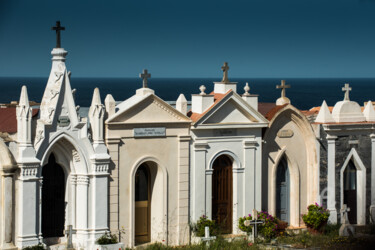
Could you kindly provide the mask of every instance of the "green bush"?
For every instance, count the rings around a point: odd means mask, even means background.
[[[209,227],[210,235],[213,236],[217,236],[218,234],[218,227],[214,220],[210,220],[204,215],[202,215],[197,222],[197,223],[192,226],[192,229],[196,236],[199,237],[204,237],[205,235],[205,227],[207,226]]]
[[[308,227],[312,228],[316,230],[320,230],[323,226],[325,226],[328,220],[330,213],[329,211],[316,203],[308,206],[308,213],[302,216],[302,218],[307,227]]]
[[[118,243],[118,239],[116,235],[114,234],[108,233],[106,232],[105,234],[100,237],[96,240],[96,244],[101,245],[115,244]]]
[[[269,214],[265,211],[262,211],[258,213],[257,219],[259,220],[263,220],[265,222],[262,224],[258,224],[258,233],[264,237],[264,238],[269,239],[276,237],[277,233],[278,225],[281,221]],[[249,216],[240,217],[239,220],[239,229],[243,231],[248,233],[252,232],[252,225],[248,226],[245,226],[244,222],[247,220],[253,220],[253,218],[251,214],[247,215]]]
[[[44,249],[42,245],[41,244],[37,244],[39,245],[30,246],[22,248],[22,249],[27,250],[43,250]]]

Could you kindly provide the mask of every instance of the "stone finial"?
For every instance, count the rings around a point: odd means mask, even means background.
[[[98,88],[95,88],[94,91],[93,97],[92,101],[91,106],[95,105],[99,105],[103,104],[101,102],[100,93]]]
[[[224,62],[224,64],[221,68],[223,72],[223,77],[221,82],[225,83],[229,83],[230,82],[228,78],[228,73],[229,67],[227,62]]]
[[[31,127],[32,113],[32,109],[30,108],[27,90],[26,86],[22,86],[20,98],[19,103],[17,106],[16,110],[17,122],[17,141],[22,145],[31,145]]]
[[[315,122],[322,123],[328,123],[335,122],[331,113],[329,110],[329,109],[325,100],[324,100],[321,106],[318,114],[315,120]]]
[[[346,84],[345,82],[344,88],[343,86],[342,91],[346,92],[345,93],[344,97],[344,101],[350,101],[349,96],[349,91],[353,90],[352,89],[347,82]]]
[[[110,117],[115,113],[116,103],[112,95],[111,94],[107,94],[107,95],[104,102],[105,102],[105,106],[107,114],[107,117]]]
[[[176,109],[182,113],[182,114],[186,115],[187,113],[187,101],[184,95],[182,94],[180,94],[176,102]]]
[[[247,81],[246,84],[244,88],[245,94],[244,92],[243,96],[250,96],[249,90],[250,92],[250,88]]]
[[[24,84],[21,89],[21,93],[20,97],[19,106],[24,106],[29,107],[29,100],[27,90],[27,88]]]
[[[372,102],[373,101],[368,101],[366,106],[363,112],[363,113],[365,117],[366,121],[372,122],[375,121],[375,113],[374,108]]]
[[[206,89],[207,88],[203,85],[201,85],[199,89],[200,89],[201,92],[200,95],[206,95],[205,91]]]
[[[91,125],[92,131],[92,137],[94,144],[96,144],[103,143],[104,131],[103,125],[104,121],[104,113],[105,115],[104,107],[101,102],[99,89],[95,88],[91,105],[89,111],[89,117]]]
[[[281,85],[277,85],[276,87],[277,89],[281,89],[281,97],[277,99],[276,104],[276,105],[280,105],[289,104],[291,103],[289,98],[287,98],[285,92],[286,94],[286,89],[291,87],[290,85],[286,85],[285,82],[285,80],[281,80]]]

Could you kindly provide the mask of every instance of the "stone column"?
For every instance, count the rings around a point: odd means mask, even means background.
[[[238,226],[238,219],[240,216],[242,217],[244,213],[243,208],[243,203],[246,201],[241,198],[245,195],[243,195],[243,184],[242,182],[244,174],[244,168],[233,168],[232,172],[233,176],[233,182],[232,180],[233,190],[233,205],[232,203],[233,209],[233,215],[232,222],[233,234],[237,234],[240,233]]]
[[[1,232],[2,232],[0,245],[0,249],[17,249],[13,243],[13,231],[14,225],[13,220],[14,216],[13,211],[13,200],[14,196],[13,191],[13,173],[2,173],[2,182],[1,180],[2,185],[1,189],[2,191],[0,199],[2,199],[1,215],[2,221],[0,225],[2,228]]]
[[[256,154],[255,156],[256,142],[254,141],[244,141],[244,167],[245,171],[244,176],[244,187],[243,198],[244,203],[243,214],[242,216],[246,214],[251,213],[255,206],[256,202],[255,197],[256,199],[256,178],[255,180],[256,172]]]
[[[206,216],[210,219],[212,219],[212,183],[213,173],[213,169],[206,169],[205,172],[205,212]],[[195,187],[199,190],[199,186]]]
[[[371,219],[373,224],[375,224],[375,134],[372,134],[370,135],[371,139],[371,196],[370,215]]]
[[[109,162],[108,161],[104,162],[96,162],[94,165],[95,170],[91,180],[90,186],[92,191],[92,197],[90,210],[91,212],[91,221],[92,223],[90,227],[91,229],[95,230],[95,238],[99,237],[103,234],[108,230],[108,217],[102,215],[108,215],[108,179],[109,173],[108,175]]]
[[[189,171],[189,145],[191,137],[188,135],[184,136],[178,136],[179,142],[179,154],[178,163],[179,167],[178,176],[178,185],[179,189],[178,194],[178,226],[179,238],[178,243],[181,245],[185,245],[189,243],[190,236],[189,223]]]
[[[337,223],[337,219],[336,198],[336,182],[335,180],[336,176],[335,169],[336,171],[335,162],[335,141],[338,137],[329,135],[327,136],[328,150],[328,157],[327,162],[328,162],[327,191],[327,208],[330,212],[329,222],[335,224]]]
[[[89,177],[87,176],[78,175],[77,178],[77,190],[76,197],[77,195],[76,206],[76,216],[77,222],[76,220],[77,236],[79,235],[77,234],[83,234],[87,231],[88,225],[88,195]]]
[[[16,243],[17,247],[22,248],[28,246],[37,245],[40,241],[39,233],[41,229],[40,224],[41,219],[40,212],[41,197],[40,196],[39,183],[40,179],[37,175],[39,165],[30,165],[21,163],[19,166],[21,170],[19,178],[16,184],[18,189],[17,192],[17,214],[16,218],[17,228],[17,236]]]
[[[192,202],[192,206],[191,215],[193,222],[198,221],[199,217],[206,213],[206,198],[207,200],[206,193],[205,186],[206,188],[205,180],[206,160],[206,156],[208,145],[207,143],[197,143],[197,142],[193,144],[194,150],[194,154],[193,163],[191,167],[191,183],[192,191],[191,189],[192,198],[191,196]],[[211,177],[212,179],[212,174]]]
[[[77,181],[77,177],[76,175],[72,175],[70,176],[71,190],[71,219],[70,226],[71,224],[74,230],[76,227],[76,199]]]

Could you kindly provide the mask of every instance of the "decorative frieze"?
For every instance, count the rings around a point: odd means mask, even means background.
[[[77,184],[80,185],[89,185],[89,177],[87,176],[77,176]]]
[[[20,168],[21,170],[20,175],[23,177],[36,177],[38,171],[39,165],[29,165],[27,166],[21,166]]]
[[[101,164],[97,165],[93,165],[93,171],[96,173],[107,173],[109,168],[109,165],[107,164]]]

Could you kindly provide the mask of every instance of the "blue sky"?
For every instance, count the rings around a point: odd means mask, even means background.
[[[46,0],[30,1],[0,0],[0,76],[48,76],[50,68],[50,52],[55,44],[55,33],[50,29],[58,19],[67,30],[62,33],[62,46],[69,52],[67,60],[68,67],[76,77],[137,77],[143,68],[148,68],[153,77],[217,77],[221,75],[220,67],[224,61],[228,61],[230,68],[229,77],[375,77],[375,0],[198,0],[128,0],[84,1],[66,0],[62,1]]]

